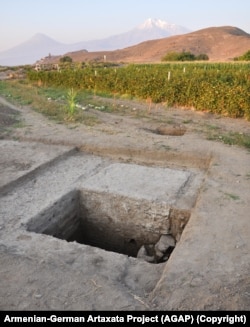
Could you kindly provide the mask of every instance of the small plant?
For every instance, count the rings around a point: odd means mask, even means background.
[[[72,116],[74,115],[76,108],[76,100],[77,92],[72,88],[68,91],[67,95],[67,99],[68,105],[67,110],[68,108],[68,113]]]
[[[205,124],[205,128],[206,126],[208,130],[219,130],[220,128],[218,126],[209,124]]]
[[[229,198],[233,200],[238,200],[241,198],[237,195],[229,193],[225,193],[225,195]]]
[[[188,120],[185,120],[181,123],[185,124],[188,124],[193,123],[193,120],[191,119],[186,119]]]

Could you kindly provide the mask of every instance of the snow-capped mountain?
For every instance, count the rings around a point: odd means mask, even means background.
[[[174,24],[172,24],[160,19],[155,19],[149,18],[142,24],[137,27],[137,29],[144,30],[156,30],[161,31],[159,30],[166,32],[164,33],[167,37],[168,36],[180,34],[184,34],[190,32],[190,30],[185,27]]]
[[[84,42],[77,44],[80,48],[84,48],[90,51],[98,51],[122,49],[148,40],[158,39],[174,35],[180,34],[184,34],[190,32],[190,30],[184,27],[177,25],[168,23],[162,20],[149,18],[144,22],[128,32],[117,35],[112,36],[101,40],[96,40]]]
[[[39,33],[35,35],[27,41],[15,47],[0,53],[0,65],[17,65],[32,64],[43,57],[48,56],[48,54],[55,55],[63,55],[64,53],[87,49],[89,51],[104,51],[122,49],[149,40],[158,39],[179,34],[184,34],[190,32],[187,28],[173,24],[171,24],[159,19],[153,19],[149,18],[144,23],[125,33],[98,40],[85,41],[73,44],[66,44],[60,43],[43,34]]]

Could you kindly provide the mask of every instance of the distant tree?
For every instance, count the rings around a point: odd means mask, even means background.
[[[249,61],[250,59],[250,50],[248,51],[242,56],[242,60]]]
[[[68,56],[63,56],[65,57],[60,58],[60,62],[63,63],[72,63],[73,62],[72,58]]]
[[[170,52],[166,54],[162,59],[162,61],[178,61],[179,59],[178,60],[179,56],[179,53],[175,52]]]
[[[240,60],[245,61],[250,61],[250,50],[249,50],[241,56],[234,58],[235,61],[239,61],[237,60],[242,61]]]
[[[198,55],[197,55],[195,60],[202,60],[200,61],[205,60],[209,60],[209,58],[207,54],[200,54]]]
[[[190,52],[187,52],[183,51],[183,52],[179,54],[179,61],[194,61],[195,59],[195,55]]]
[[[197,56],[190,52],[183,51],[181,52],[170,52],[165,55],[162,59],[162,61],[186,61],[203,60],[209,60],[209,57],[205,54],[201,54]]]

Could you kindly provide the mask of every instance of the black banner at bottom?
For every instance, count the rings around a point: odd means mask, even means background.
[[[135,323],[140,325],[151,324],[156,324],[166,325],[172,323],[178,324],[180,323],[188,325],[203,325],[207,324],[215,326],[228,324],[238,326],[247,324],[249,316],[249,312],[244,311],[240,312],[208,311],[200,312],[202,311],[180,312],[182,311],[174,312],[163,311],[137,312],[129,312],[121,311],[123,312],[107,311],[101,312],[97,311],[93,312],[83,311],[27,311],[23,312],[17,311],[0,311],[1,323],[88,323],[124,323],[128,324]]]

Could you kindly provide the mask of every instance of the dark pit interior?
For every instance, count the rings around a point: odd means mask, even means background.
[[[66,195],[54,203],[51,207],[46,209],[37,216],[32,218],[27,227],[28,232],[29,231],[48,235],[71,242],[75,241],[79,243],[130,256],[137,257],[138,252],[144,245],[147,252],[147,256],[151,257],[154,256],[153,246],[158,242],[161,236],[166,234],[171,235],[177,242],[190,216],[190,212],[186,210],[175,210],[167,206],[166,203],[153,203],[149,201],[129,198],[112,194],[94,192],[85,190],[74,191]],[[164,260],[169,257],[174,247],[169,247]],[[162,261],[158,259],[157,263]]]

